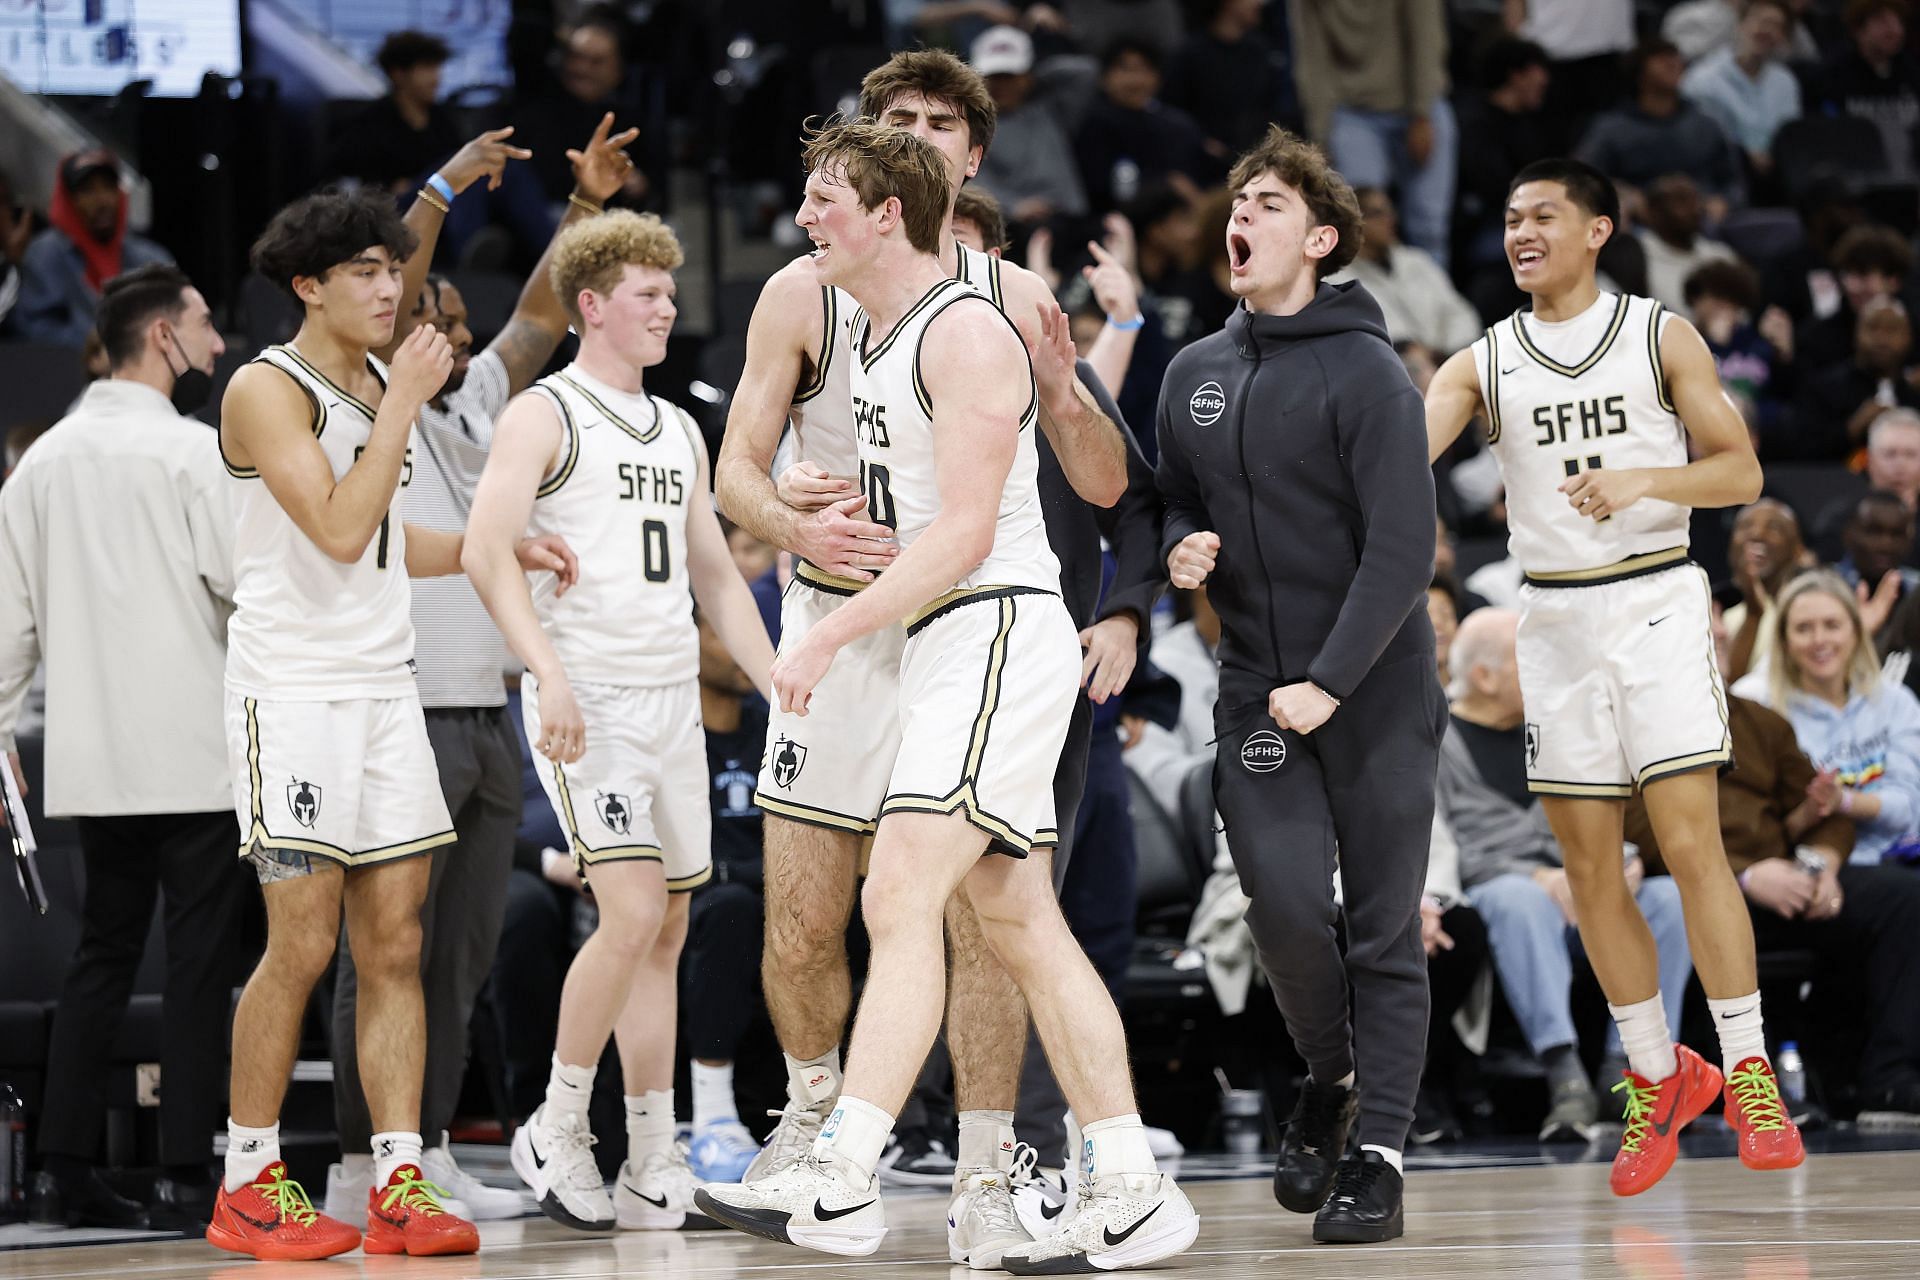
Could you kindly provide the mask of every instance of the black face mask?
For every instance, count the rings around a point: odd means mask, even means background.
[[[179,414],[189,417],[210,402],[214,380],[210,374],[194,366],[187,357],[176,336],[170,330],[169,335],[187,368],[174,374],[175,380],[170,396],[171,403]]]

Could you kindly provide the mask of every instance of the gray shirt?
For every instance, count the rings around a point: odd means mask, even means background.
[[[451,533],[464,530],[493,435],[494,422],[510,398],[509,374],[499,356],[489,349],[472,358],[463,386],[446,398],[444,409],[430,403],[422,407],[415,434],[412,482],[402,491],[405,521]],[[411,580],[417,685],[423,708],[499,707],[507,703],[503,675],[509,660],[507,646],[468,578],[458,574]]]
[[[1460,878],[1468,888],[1508,873],[1529,874],[1537,869],[1561,867],[1564,858],[1537,799],[1524,808],[1486,781],[1459,729],[1450,719],[1441,747],[1437,781],[1437,809],[1453,833],[1458,846]]]

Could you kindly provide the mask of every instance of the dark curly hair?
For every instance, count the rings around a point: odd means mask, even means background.
[[[397,70],[406,70],[421,65],[442,66],[450,60],[450,50],[446,42],[433,35],[415,30],[402,30],[389,34],[378,49],[374,59],[381,70],[389,74]]]
[[[294,279],[307,276],[324,282],[328,272],[374,246],[384,247],[395,260],[406,261],[418,246],[418,238],[403,222],[389,197],[372,190],[351,195],[326,190],[295,201],[278,212],[250,249],[250,262],[254,269],[292,295]]]

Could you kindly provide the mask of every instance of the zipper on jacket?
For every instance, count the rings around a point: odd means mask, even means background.
[[[1245,415],[1252,385],[1261,368],[1261,357],[1257,340],[1249,330],[1248,339],[1253,351],[1253,367],[1242,383],[1235,423],[1236,442],[1246,496],[1250,539],[1265,587],[1270,647],[1275,671],[1281,683],[1287,682],[1282,662],[1275,609],[1275,594],[1273,580],[1264,557],[1256,516],[1257,507],[1245,443]]]

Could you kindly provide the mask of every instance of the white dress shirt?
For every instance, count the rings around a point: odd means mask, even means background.
[[[220,462],[214,430],[177,414],[167,398],[143,383],[111,378],[91,385],[71,413],[36,442],[0,489],[0,736],[8,746],[35,667],[45,658],[47,691],[45,813],[54,817],[206,812],[230,809],[234,800],[222,720],[226,624],[231,611],[235,486]]]

